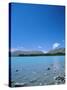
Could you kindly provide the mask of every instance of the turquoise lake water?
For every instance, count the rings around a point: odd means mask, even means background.
[[[11,82],[12,86],[18,86],[16,85],[27,86],[34,86],[47,85],[62,84],[66,83],[65,82],[62,78],[60,79],[56,79],[56,77],[65,77],[65,57],[63,56],[37,56],[33,57],[33,56],[31,57],[11,57]]]

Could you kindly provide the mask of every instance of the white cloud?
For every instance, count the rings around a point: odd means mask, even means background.
[[[53,44],[53,49],[54,49],[60,46],[60,43],[57,43],[57,42]]]
[[[11,47],[11,52],[14,52],[15,51],[24,49],[23,45],[22,47],[12,48]]]
[[[20,49],[15,48],[11,48],[11,52],[13,52]]]
[[[42,50],[43,53],[47,53],[49,51]]]
[[[42,46],[38,46],[38,48],[42,48]]]

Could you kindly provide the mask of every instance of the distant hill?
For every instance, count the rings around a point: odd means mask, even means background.
[[[60,55],[65,54],[65,48],[61,48],[57,49],[51,50],[47,53],[50,54],[59,54]]]
[[[58,48],[60,49],[55,49],[51,50],[46,53],[45,53],[42,51],[19,51],[19,50],[11,52],[11,56],[46,56],[59,55],[65,55],[65,48]]]
[[[41,51],[15,51],[10,53],[12,54],[10,55],[15,56],[24,56],[27,55],[25,56],[30,55],[40,55],[45,54]]]

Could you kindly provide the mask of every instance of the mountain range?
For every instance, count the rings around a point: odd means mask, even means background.
[[[49,51],[46,53],[45,53],[42,51],[26,51],[18,50],[11,52],[10,53],[11,56],[46,56],[59,55],[65,55],[65,48],[57,48],[59,49],[54,49]]]

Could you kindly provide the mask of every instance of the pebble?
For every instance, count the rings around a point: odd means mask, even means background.
[[[16,87],[23,87],[28,85],[25,83],[21,83],[23,84],[19,84],[13,85]]]
[[[65,77],[58,76],[54,78],[56,79],[55,80],[59,81],[58,82],[58,85],[61,81],[62,82],[64,83],[65,81]]]
[[[34,80],[30,80],[30,83],[33,83],[37,81],[37,79],[32,79]]]
[[[42,83],[38,84],[41,85],[42,85]]]

